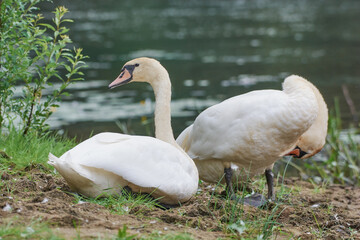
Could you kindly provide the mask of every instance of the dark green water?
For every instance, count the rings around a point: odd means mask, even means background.
[[[237,0],[221,1],[217,0],[167,1],[129,0],[54,1],[56,5],[65,5],[70,11],[68,17],[76,21],[70,25],[71,30],[70,35],[78,47],[82,47],[90,59],[85,81],[71,87],[72,96],[65,100],[49,122],[53,127],[65,129],[69,135],[89,136],[89,132],[110,131],[119,131],[114,120],[125,122],[130,118],[132,131],[137,134],[146,134],[146,128],[140,125],[141,115],[151,118],[153,107],[153,94],[149,86],[140,83],[124,86],[115,90],[107,90],[107,86],[118,74],[123,64],[133,58],[142,56],[155,57],[168,69],[173,85],[173,97],[172,112],[175,137],[193,120],[202,109],[232,96],[244,93],[252,90],[269,88],[280,89],[282,80],[291,73],[301,75],[314,83],[320,90],[331,109],[335,97],[339,98],[343,118],[348,124],[353,120],[342,91],[342,85],[347,87],[356,109],[360,112],[360,1],[355,0],[345,1],[334,0],[318,1],[251,1]],[[53,6],[43,6],[45,16],[49,18]],[[143,105],[139,102],[146,99],[148,104]]]

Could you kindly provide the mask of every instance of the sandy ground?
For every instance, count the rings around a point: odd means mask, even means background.
[[[227,207],[229,201],[223,198],[220,191],[214,193],[213,187],[202,183],[200,193],[182,206],[167,210],[156,208],[150,209],[144,206],[139,206],[131,209],[128,214],[122,215],[112,213],[104,207],[96,204],[87,202],[77,204],[75,197],[67,192],[70,191],[64,179],[32,169],[26,176],[1,174],[2,187],[0,191],[0,224],[5,224],[14,219],[19,223],[27,224],[35,219],[41,219],[51,224],[54,231],[65,238],[72,238],[79,235],[83,238],[113,237],[123,225],[127,225],[129,234],[136,234],[142,236],[152,233],[167,234],[173,232],[187,232],[195,239],[213,239],[222,238],[227,239],[235,235],[227,230],[226,225],[231,215]],[[360,188],[348,186],[335,185],[318,188],[309,183],[293,178],[285,179],[283,186],[291,193],[285,195],[279,200],[279,204],[272,204],[264,209],[259,209],[248,206],[241,206],[241,216],[247,221],[256,221],[272,214],[275,228],[272,239],[360,239]]]

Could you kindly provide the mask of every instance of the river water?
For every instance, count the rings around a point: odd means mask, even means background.
[[[53,5],[43,3],[42,10],[46,18],[50,19],[54,6],[65,5],[70,11],[68,17],[76,21],[70,25],[70,35],[77,47],[84,48],[85,54],[89,55],[88,68],[85,72],[85,81],[72,85],[69,89],[71,96],[65,99],[49,121],[51,127],[65,130],[69,136],[77,135],[83,138],[88,137],[91,132],[110,131],[120,131],[119,125],[126,126],[132,134],[150,134],[152,130],[152,122],[145,125],[141,124],[141,119],[153,119],[154,97],[151,89],[147,84],[134,83],[112,90],[107,89],[108,84],[118,75],[123,64],[130,59],[142,56],[154,57],[160,61],[169,72],[173,84],[172,119],[175,136],[191,123],[201,110],[230,97],[257,89],[281,89],[281,83],[285,77],[291,74],[301,75],[311,81],[319,88],[330,108],[334,106],[334,98],[338,96],[343,119],[350,124],[353,118],[343,94],[343,87],[347,88],[355,109],[360,112],[360,0],[293,1],[281,0],[276,1],[256,0],[252,1],[238,0],[221,1],[217,0],[162,0],[158,1],[138,0],[113,0],[99,1],[95,0],[63,1],[55,1]]]

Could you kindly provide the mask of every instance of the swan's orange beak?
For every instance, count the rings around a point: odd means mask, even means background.
[[[295,149],[286,154],[285,156],[293,156],[298,157],[300,154],[300,149],[296,148]]]
[[[309,153],[306,153],[308,152],[302,151],[297,145],[293,150],[286,154],[284,155],[287,156],[292,156],[296,158],[301,158],[305,155]]]
[[[109,86],[111,89],[125,84],[131,81],[132,79],[132,75],[127,68],[123,68],[123,69],[120,74]]]

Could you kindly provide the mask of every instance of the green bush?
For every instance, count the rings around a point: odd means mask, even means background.
[[[83,59],[87,57],[82,54],[82,49],[76,48],[70,49],[72,41],[67,34],[69,29],[63,26],[65,22],[72,22],[71,18],[65,20],[64,15],[69,11],[64,7],[57,7],[54,12],[54,17],[51,24],[43,22],[41,14],[34,14],[39,10],[35,5],[44,0],[3,0],[0,4],[0,77],[0,132],[15,127],[25,135],[30,131],[42,132],[48,128],[46,121],[54,111],[63,96],[68,94],[65,90],[72,82],[82,80],[82,70],[85,66]],[[21,94],[13,94],[21,88]],[[46,89],[48,94],[43,93]]]

